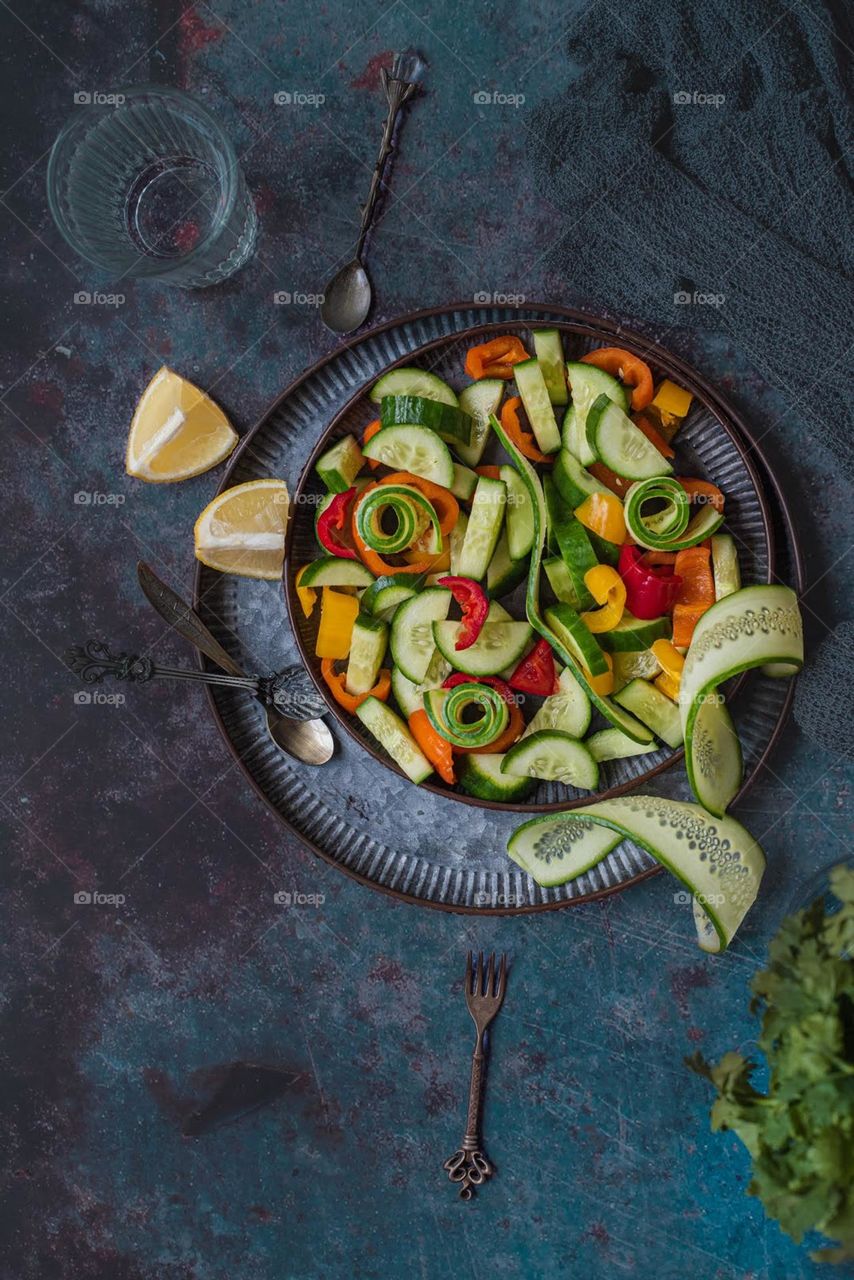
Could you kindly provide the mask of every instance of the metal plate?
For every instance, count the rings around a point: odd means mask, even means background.
[[[247,697],[210,689],[211,704],[224,737],[252,786],[285,824],[320,856],[356,879],[399,898],[440,909],[497,914],[546,910],[615,892],[659,869],[650,856],[626,840],[592,871],[565,886],[543,890],[510,863],[503,849],[519,815],[482,809],[461,809],[459,803],[404,784],[345,734],[338,733],[339,752],[332,763],[316,771],[287,760],[268,741],[260,708]],[[775,483],[739,417],[704,380],[676,358],[619,327],[553,306],[479,307],[463,304],[404,318],[365,335],[310,369],[277,400],[233,457],[221,487],[264,476],[283,476],[292,484],[323,430],[355,392],[392,364],[407,360],[414,349],[477,325],[570,323],[595,343],[630,344],[685,385],[694,388],[749,446],[766,484],[776,490],[772,513],[779,524],[775,578],[802,587],[802,573],[790,521]],[[279,585],[219,575],[199,564],[195,584],[196,606],[229,653],[257,670],[278,670],[297,656]],[[747,791],[781,730],[791,698],[791,683],[750,676],[734,710],[745,753]],[[681,767],[655,779],[655,792],[686,799],[691,796]]]
[[[677,438],[677,470],[682,474],[711,479],[725,491],[727,502],[727,528],[738,541],[740,565],[745,586],[772,581],[774,549],[767,503],[758,476],[737,434],[706,398],[699,386],[691,386],[695,399]],[[313,527],[318,502],[326,491],[314,472],[315,462],[330,445],[349,433],[359,439],[367,423],[377,416],[377,407],[369,398],[370,383],[353,396],[317,440],[300,475],[293,495],[285,574],[288,610],[301,658],[338,723],[378,762],[403,780],[404,776],[355,716],[347,714],[335,703],[320,675],[320,662],[313,656],[318,617],[305,619],[295,597],[294,580],[296,569],[319,554]],[[600,767],[600,790],[594,793],[559,783],[542,782],[524,803],[491,802],[474,798],[436,778],[422,784],[420,788],[470,806],[525,814],[558,811],[618,795],[653,778],[683,758],[683,751],[663,746],[652,754],[604,762]],[[431,370],[458,391],[469,381],[462,371],[468,347],[508,332],[519,337],[532,350],[531,329],[518,323],[481,326],[450,338],[443,338],[409,352],[396,362]],[[567,359],[577,359],[601,343],[570,322],[555,322],[552,327],[561,329]],[[502,602],[516,618],[525,618],[524,585]],[[665,375],[678,376],[669,362],[650,361],[656,381]],[[492,442],[483,462],[507,461],[497,444]],[[639,348],[623,334],[620,344],[647,357],[647,343]],[[604,718],[596,716],[593,728],[608,727]],[[738,686],[734,683],[727,693],[733,699]]]

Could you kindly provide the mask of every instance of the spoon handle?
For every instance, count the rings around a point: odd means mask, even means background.
[[[383,67],[381,71],[383,86],[388,104],[388,110],[377,160],[373,173],[368,197],[363,209],[355,255],[356,260],[361,258],[366,238],[371,226],[378,198],[380,194],[384,168],[393,147],[393,136],[398,117],[404,105],[416,90],[416,84],[397,79],[389,75],[387,69]]]
[[[64,659],[71,671],[80,676],[85,684],[100,684],[107,675],[131,683],[145,683],[154,678],[180,679],[243,689],[255,694],[259,691],[257,678],[199,671],[192,669],[158,667],[147,657],[123,652],[114,653],[102,642],[90,640],[85,645],[73,647],[67,650]]]
[[[137,573],[140,586],[148,601],[164,621],[185,639],[214,662],[223,670],[233,676],[243,677],[244,672],[212,634],[192,607],[158,577],[148,564],[140,561],[137,565]]]

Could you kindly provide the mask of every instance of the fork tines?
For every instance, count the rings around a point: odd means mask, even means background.
[[[395,54],[391,71],[391,78],[406,83],[415,84],[421,80],[427,65],[424,59],[415,50],[408,50]]]
[[[491,953],[485,974],[483,953],[479,952],[477,965],[475,967],[473,953],[469,952],[467,957],[465,983],[466,995],[477,999],[502,1001],[506,983],[506,954],[502,953],[496,979],[495,966],[495,952]]]

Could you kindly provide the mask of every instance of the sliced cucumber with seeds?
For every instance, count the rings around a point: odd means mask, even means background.
[[[513,372],[515,382],[524,408],[539,448],[544,453],[552,453],[560,448],[561,440],[552,404],[539,361],[535,358],[515,364]]]
[[[593,493],[610,493],[611,491],[584,468],[575,455],[564,447],[556,458],[552,473],[552,479],[561,497],[568,507],[573,510],[579,506]]]
[[[464,388],[459,397],[459,407],[471,417],[473,422],[470,443],[465,445],[459,443],[455,444],[455,451],[463,463],[471,467],[479,465],[488,440],[490,429],[490,416],[498,411],[505,389],[505,382],[501,379],[482,379]]]
[[[670,638],[672,631],[672,623],[669,616],[664,615],[648,620],[638,619],[626,611],[617,626],[610,631],[600,633],[598,637],[600,645],[604,650],[614,653],[649,649],[656,639]]]
[[[347,435],[324,453],[314,466],[319,478],[329,491],[333,493],[344,492],[351,487],[355,478],[363,465],[363,454],[360,446],[352,435]]]
[[[556,329],[532,330],[535,354],[541,369],[547,390],[552,404],[562,406],[567,404],[569,398],[567,384],[565,359],[560,332]]]
[[[600,763],[616,759],[626,758],[653,753],[659,749],[657,743],[640,744],[621,731],[615,728],[608,728],[598,731],[585,740],[585,744],[596,761]]]
[[[421,396],[411,395],[396,395],[383,397],[380,407],[380,419],[383,428],[398,425],[417,425],[427,427],[437,432],[443,439],[468,445],[471,438],[472,420],[469,415],[455,406]]]
[[[499,537],[505,510],[507,491],[504,482],[481,475],[476,488],[458,565],[458,572],[462,576],[478,580],[485,576]]]
[[[447,383],[431,372],[413,367],[402,367],[390,371],[379,378],[370,392],[370,399],[375,403],[381,403],[385,397],[400,396],[418,396],[456,407],[459,403],[456,394]]]
[[[661,668],[657,659],[650,649],[636,651],[620,651],[613,654],[613,670],[615,686],[615,691],[620,691],[635,678],[641,678],[645,681],[652,680],[661,673]]]
[[[605,395],[627,413],[630,404],[628,391],[618,379],[593,365],[578,361],[567,363],[567,372],[579,429],[583,438],[586,432],[590,408],[599,396]],[[591,460],[581,456],[580,460],[587,466]]]
[[[391,623],[390,644],[393,660],[407,678],[417,684],[424,680],[435,649],[432,628],[434,623],[446,618],[452,599],[450,590],[430,586],[399,606]]]
[[[606,657],[596,638],[588,629],[578,613],[568,605],[561,602],[545,610],[545,619],[559,640],[569,652],[592,676],[605,675],[609,669]]]
[[[382,463],[396,471],[407,471],[449,489],[454,480],[453,461],[446,445],[435,432],[428,428],[416,426],[392,426],[381,429],[362,450],[366,458]]]
[[[677,705],[646,679],[634,678],[622,689],[613,695],[614,701],[625,708],[650,728],[658,738],[674,749],[683,743],[683,734],[679,709]]]
[[[324,555],[309,564],[302,572],[299,583],[300,587],[343,586],[353,586],[359,588],[370,588],[375,582],[374,576],[359,561],[331,555]]]
[[[592,706],[586,694],[568,668],[564,668],[559,677],[559,691],[547,697],[523,733],[523,738],[542,730],[558,730],[568,733],[577,738],[582,738],[589,727],[592,716]]]
[[[571,822],[567,822],[568,815],[560,814],[535,818],[521,825],[509,839],[507,849],[510,858],[543,887],[559,886],[579,877],[596,865],[623,840],[623,835],[586,819],[573,817]]]
[[[488,593],[493,597],[500,597],[510,593],[526,577],[528,570],[527,558],[515,560],[510,557],[506,527],[501,533],[494,553],[487,569],[486,582]]]
[[[505,755],[492,753],[463,754],[457,758],[456,767],[458,783],[466,793],[481,799],[509,803],[527,798],[536,785],[533,779],[526,777],[516,777],[501,771]]]
[[[449,537],[450,573],[454,575],[459,575],[459,563],[468,524],[468,517],[465,512],[460,511],[453,529]]]
[[[479,477],[475,471],[459,463],[453,463],[454,478],[451,487],[452,494],[461,501],[470,501],[476,489]]]
[[[399,707],[407,718],[415,711],[423,709],[423,696],[427,691],[440,687],[451,671],[451,666],[435,648],[423,681],[416,683],[409,680],[396,665],[392,668],[391,679],[392,692]]]
[[[360,695],[368,692],[375,686],[386,651],[388,642],[388,624],[384,621],[366,614],[358,614],[353,627],[351,645],[345,679],[345,687],[347,692],[353,695]]]
[[[445,659],[457,670],[465,674],[482,676],[499,674],[508,667],[518,662],[524,653],[532,635],[532,629],[527,623],[518,621],[485,622],[474,644],[466,649],[458,651],[454,648],[462,624],[452,621],[438,621],[433,624],[432,631],[434,642]]]
[[[589,444],[598,459],[613,472],[623,478],[636,481],[672,473],[672,466],[623,411],[606,395],[601,395],[594,402],[587,415],[586,431]]]
[[[395,575],[384,575],[377,579],[362,596],[360,604],[361,610],[375,617],[389,618],[401,603],[415,595],[424,583],[424,577],[420,575],[402,573]]]
[[[716,601],[741,589],[741,577],[735,540],[730,534],[715,534],[711,539],[712,559]]]
[[[596,456],[588,443],[582,419],[573,402],[568,407],[563,419],[562,430],[562,449],[577,459],[580,465],[586,467],[596,461]]]
[[[356,709],[356,715],[402,771],[416,784],[425,780],[433,771],[432,765],[422,753],[406,724],[386,705],[374,697],[369,697]]]
[[[511,465],[501,465],[500,470],[500,478],[507,487],[506,510],[506,523],[509,553],[512,559],[518,560],[528,555],[533,544],[534,533],[532,504],[526,487],[516,468]]]
[[[588,749],[572,735],[556,730],[542,730],[522,739],[507,751],[501,771],[516,776],[536,777],[545,781],[555,781],[581,789],[594,790],[598,787],[599,775],[598,765]]]
[[[566,565],[560,557],[549,557],[542,562],[542,566],[545,572],[550,586],[558,600],[568,604],[576,610],[582,607]]]

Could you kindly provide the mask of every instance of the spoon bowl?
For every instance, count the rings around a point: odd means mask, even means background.
[[[370,309],[372,298],[372,287],[367,273],[359,258],[354,258],[337,273],[326,287],[321,312],[321,318],[327,327],[336,333],[349,333],[360,327],[364,322]]]
[[[277,712],[275,708],[269,706],[266,710],[267,728],[272,741],[282,750],[306,764],[317,766],[327,763],[332,757],[334,750],[334,739],[327,725],[320,719],[295,721]]]

